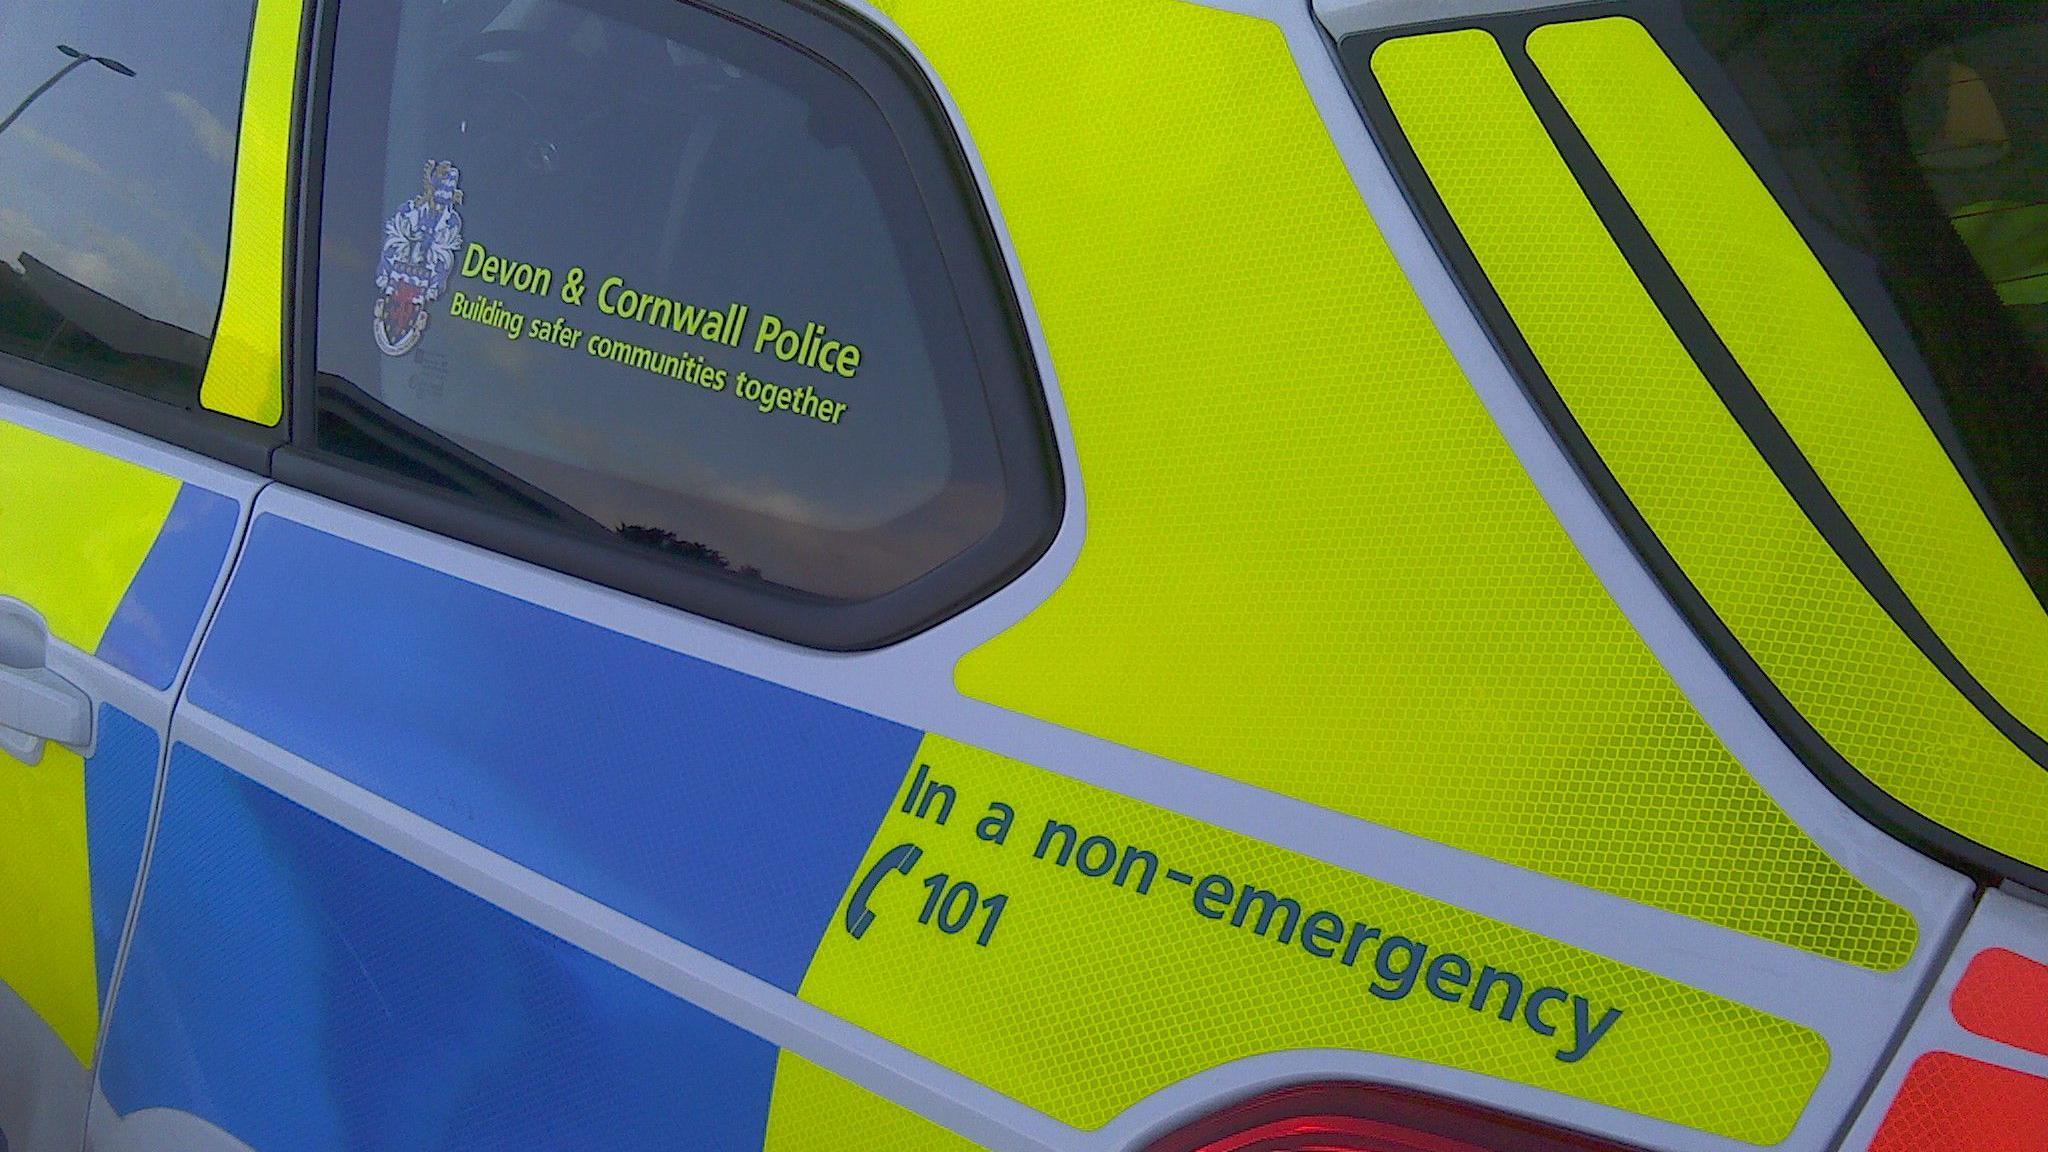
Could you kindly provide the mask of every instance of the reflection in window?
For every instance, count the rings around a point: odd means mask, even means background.
[[[253,8],[247,0],[200,0],[172,5],[138,0],[41,0],[0,6],[0,218],[0,350],[184,407],[195,407],[222,293],[241,91]]]
[[[1927,180],[1977,264],[2036,348],[2048,356],[2048,97],[2041,89],[2048,76],[2041,57],[2048,54],[2048,24],[2003,29],[1966,38],[1924,56],[1907,82],[1903,104],[1908,129]],[[2016,142],[2007,120],[2008,105],[2020,131]]]
[[[643,0],[480,0],[442,5],[351,3],[340,18],[320,242],[320,446],[578,533],[762,589],[838,602],[870,600],[917,580],[992,534],[1005,513],[1002,472],[977,366],[923,198],[889,123],[861,87],[809,54],[694,6]]]

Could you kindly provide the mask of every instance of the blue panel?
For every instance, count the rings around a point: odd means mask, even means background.
[[[256,521],[192,678],[190,699],[234,724],[658,929],[794,992],[847,883],[903,777],[920,739],[915,731],[635,639],[275,516]]]
[[[171,688],[233,540],[240,506],[227,496],[187,483],[182,487],[155,542],[104,633],[96,654],[109,664],[161,690]]]
[[[118,1112],[162,1106],[194,1113],[262,1152],[693,1148],[742,1150],[761,1148],[776,1056],[774,1047],[504,912],[182,746],[173,751],[163,822],[101,1069],[101,1086]]]
[[[115,957],[140,865],[161,747],[155,729],[110,706],[100,707],[97,747],[84,769],[89,879],[96,964],[101,1004],[105,1003]]]

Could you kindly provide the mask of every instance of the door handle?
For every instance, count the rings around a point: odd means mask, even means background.
[[[49,741],[82,751],[91,744],[93,709],[89,695],[48,668],[48,626],[35,610],[20,600],[0,596],[0,752],[31,766],[39,763]]]

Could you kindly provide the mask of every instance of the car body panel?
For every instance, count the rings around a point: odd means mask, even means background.
[[[122,551],[129,608],[59,666],[114,665],[96,754],[79,769],[90,861],[74,864],[73,937],[94,945],[71,985],[114,1005],[91,1107],[90,1146],[206,1151],[617,1145],[1110,1152],[1268,1087],[1335,1078],[1412,1087],[1667,1152],[1831,1148],[1942,967],[1975,899],[1972,882],[1886,837],[1816,781],[1693,631],[1556,441],[1450,273],[1353,105],[1331,43],[1307,5],[1263,1],[993,4],[969,14],[920,0],[844,4],[899,42],[963,140],[1039,363],[1069,501],[1052,549],[1013,583],[927,632],[877,651],[834,655],[772,641],[299,492],[151,448],[119,448],[187,487],[147,482],[154,545]],[[1381,943],[1349,965],[1301,942],[1322,911],[1420,946],[1524,974],[1560,1015],[1465,1011],[1454,969],[1405,982]],[[290,91],[284,0],[260,0],[266,67],[251,69],[251,101]],[[83,1117],[90,1043],[36,1073],[46,1113]],[[1624,1003],[1604,1049],[1555,1040],[1582,989],[1589,1021]],[[106,446],[129,437],[24,401],[33,422]],[[0,1126],[20,1146],[76,1146],[20,1106]],[[1257,397],[1336,399],[1334,421],[1263,414]],[[1273,897],[1271,933],[1258,907],[1194,896],[1211,877]],[[1011,899],[947,929],[950,891]],[[265,384],[214,407],[271,422]],[[145,860],[149,886],[131,921],[126,894]],[[1187,398],[1199,386],[1243,387],[1255,398]],[[1016,818],[1004,843],[985,831],[999,804]],[[243,350],[268,363],[264,322]]]

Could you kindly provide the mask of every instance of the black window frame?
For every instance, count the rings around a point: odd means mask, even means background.
[[[0,387],[46,402],[265,477],[270,471],[274,452],[287,441],[292,397],[287,362],[284,392],[285,412],[276,425],[264,425],[202,407],[186,409],[88,376],[0,351]],[[300,40],[301,61],[294,93],[294,107],[304,107],[307,88],[303,54],[314,19],[310,4],[303,16]],[[294,315],[290,294],[293,286],[287,269],[287,299],[279,336],[280,355],[288,361]],[[248,37],[244,40],[242,90],[246,92],[248,70],[251,64],[257,2],[250,0]],[[209,351],[218,337],[221,316],[227,307],[228,251],[222,250],[222,300],[209,341]],[[233,239],[233,196],[239,172],[240,119],[236,125],[237,164],[229,179],[229,244]],[[287,236],[294,235],[296,198],[286,208]]]
[[[599,541],[477,504],[454,492],[317,449],[317,332],[319,223],[339,0],[312,0],[300,109],[289,237],[286,380],[289,438],[271,457],[274,477],[297,488],[549,569],[803,647],[843,652],[872,650],[905,640],[963,612],[1020,576],[1049,550],[1065,515],[1064,472],[1024,313],[975,174],[938,94],[914,59],[880,28],[820,0],[672,0],[768,36],[844,75],[875,102],[902,150],[959,308],[992,430],[1006,497],[1001,518],[992,532],[922,577],[876,598],[850,603],[787,592],[710,569],[700,570],[623,542]]]

